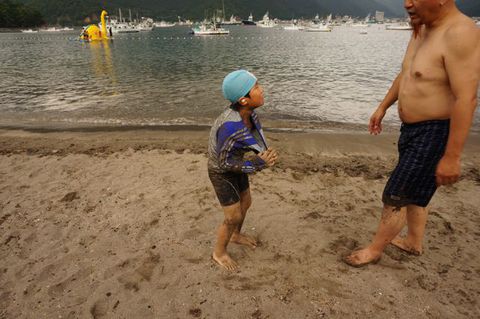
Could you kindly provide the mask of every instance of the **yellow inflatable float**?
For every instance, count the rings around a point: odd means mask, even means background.
[[[101,29],[96,25],[91,24],[86,27],[85,27],[80,36],[80,39],[84,41],[90,42],[91,41],[98,41],[107,40],[109,39],[106,26],[105,18],[107,14],[107,13],[104,9],[101,13]]]

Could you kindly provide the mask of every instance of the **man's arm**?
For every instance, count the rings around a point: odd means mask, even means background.
[[[455,98],[455,102],[451,114],[450,132],[445,154],[437,166],[436,175],[437,185],[444,185],[456,183],[460,175],[460,160],[464,145],[471,127],[475,110],[477,103],[477,93],[480,75],[480,31],[473,25],[467,25],[456,26],[447,31],[445,35],[446,51],[444,58],[445,66],[452,92]]]
[[[401,79],[402,71],[397,76],[385,97],[371,117],[369,123],[369,132],[375,135],[380,134],[382,130],[382,125],[381,123],[389,107],[390,107],[398,100],[400,83]]]

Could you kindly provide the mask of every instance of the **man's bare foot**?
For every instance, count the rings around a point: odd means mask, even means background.
[[[221,266],[230,271],[233,271],[237,269],[238,268],[238,264],[226,253],[220,256],[217,256],[215,252],[212,255],[213,260],[215,261]]]
[[[410,243],[404,238],[397,236],[396,238],[391,241],[391,244],[403,251],[416,256],[420,256],[422,253],[422,247],[414,247],[416,246]]]
[[[248,246],[253,249],[255,249],[256,248],[258,244],[256,239],[250,236],[243,234],[233,233],[231,237],[230,242],[231,242],[242,245]]]
[[[357,250],[353,252],[349,255],[344,258],[343,261],[350,266],[359,268],[367,265],[371,263],[375,264],[379,261],[381,257],[381,253],[375,252],[368,248],[364,248],[366,249]]]

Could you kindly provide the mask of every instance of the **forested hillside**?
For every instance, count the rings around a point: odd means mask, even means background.
[[[13,2],[8,0],[0,0],[0,28],[32,27],[37,26],[43,24],[43,20],[42,16],[38,10],[34,9],[30,6]]]
[[[101,0],[16,0],[30,5],[39,10],[48,22],[52,24],[58,23],[64,25],[82,24],[97,18],[103,7],[112,14],[116,14],[119,8],[126,10],[131,9],[134,16],[148,16],[159,20],[163,19],[173,21],[177,20],[178,16],[188,19],[199,20],[212,13],[216,9],[221,9],[223,5],[222,0],[113,0],[109,1]],[[324,16],[330,13],[337,15],[350,15],[356,17],[364,17],[369,13],[373,14],[376,10],[384,11],[387,17],[401,17],[406,15],[403,6],[403,1],[399,0],[223,0],[227,17],[234,15],[245,18],[252,12],[256,19],[260,19],[266,11],[270,11],[270,16],[283,19],[299,18],[303,17],[307,18],[312,17],[317,13]],[[458,2],[461,9],[471,16],[480,16],[480,0],[463,0]]]

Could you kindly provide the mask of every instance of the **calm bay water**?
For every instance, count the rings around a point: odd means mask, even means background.
[[[264,87],[266,96],[266,105],[259,111],[263,118],[284,123],[313,123],[336,122],[356,124],[366,124],[371,113],[382,99],[399,70],[410,35],[408,31],[386,31],[383,26],[371,26],[365,36],[358,28],[339,27],[330,33],[311,33],[237,26],[230,28],[231,34],[226,37],[195,37],[187,34],[188,28],[178,27],[137,34],[117,35],[112,42],[87,44],[76,41],[77,33],[0,34],[0,125],[49,127],[56,125],[79,126],[102,125],[117,125],[210,124],[227,104],[221,94],[221,83],[225,75],[234,69],[245,68],[255,73]],[[391,109],[385,120],[386,124],[399,125],[396,109]],[[479,127],[480,115],[477,111],[474,127]]]

